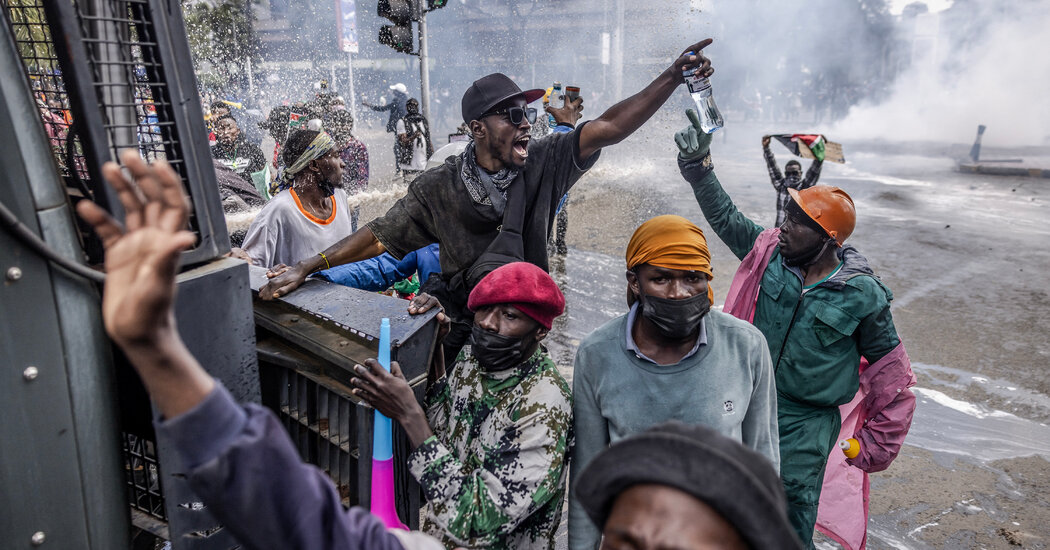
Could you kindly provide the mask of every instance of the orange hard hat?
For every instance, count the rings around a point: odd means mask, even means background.
[[[833,186],[817,185],[800,191],[789,187],[788,192],[791,197],[808,216],[824,229],[829,236],[836,240],[840,247],[855,229],[856,219],[856,212],[854,204],[851,198],[844,190]]]

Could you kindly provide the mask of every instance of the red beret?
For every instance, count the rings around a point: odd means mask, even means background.
[[[563,314],[565,303],[564,296],[549,274],[537,266],[527,262],[516,262],[501,266],[488,274],[475,286],[468,298],[468,307],[472,312],[489,305],[498,304],[509,304],[514,306],[549,330],[555,318]]]

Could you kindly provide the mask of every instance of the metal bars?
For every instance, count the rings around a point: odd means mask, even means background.
[[[107,160],[115,160],[118,152],[127,149],[135,150],[148,161],[165,159],[180,177],[193,206],[188,226],[199,238],[197,247],[183,254],[183,265],[191,265],[215,259],[230,248],[215,181],[214,169],[204,137],[206,133],[179,3],[173,0],[6,0],[10,2],[42,2],[59,56],[60,65],[70,93],[74,118],[78,119],[85,160],[96,192],[93,198],[119,219],[122,215],[119,203],[102,182],[98,167]]]
[[[180,142],[174,130],[174,117],[166,80],[160,63],[154,23],[149,16],[147,0],[121,0],[106,2],[94,2],[82,0],[75,5],[84,36],[82,40],[91,55],[95,80],[93,84],[103,106],[105,128],[109,138],[109,145],[114,157],[119,150],[136,148],[146,160],[166,159],[185,181],[186,177],[182,164]]]
[[[71,109],[71,102],[44,9],[43,0],[5,0],[3,10],[7,25],[11,28],[24,68],[24,73],[35,100],[59,170],[72,194],[94,200],[94,195],[86,183],[91,179],[86,169],[83,152]]]
[[[327,473],[336,485],[345,506],[359,503],[358,463],[361,457],[358,447],[358,416],[370,410],[351,398],[349,388],[329,378],[262,363],[259,376],[272,382],[276,390],[276,402],[268,402],[264,397],[264,404],[275,411],[304,460],[316,465]]]
[[[282,341],[262,330],[258,341],[260,383],[262,391],[262,403],[277,415],[303,459],[321,468],[334,481],[344,505],[369,507],[371,499],[371,460],[373,409],[351,395],[350,388],[338,380],[324,374],[332,365]],[[399,515],[411,528],[419,528],[420,487],[408,470],[406,460],[411,451],[402,429],[397,425],[394,436],[396,503]],[[426,384],[422,381],[412,388],[420,400]]]
[[[126,432],[122,432],[122,442],[125,472],[127,482],[128,498],[131,507],[145,513],[154,518],[166,521],[167,517],[164,508],[164,500],[160,485],[160,474],[154,441]]]

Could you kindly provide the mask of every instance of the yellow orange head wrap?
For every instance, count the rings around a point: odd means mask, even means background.
[[[662,215],[650,219],[637,228],[629,241],[626,251],[626,263],[628,269],[644,264],[670,269],[701,272],[712,278],[710,258],[705,236],[700,228],[685,218],[675,215]],[[713,292],[709,286],[708,297],[713,301]]]

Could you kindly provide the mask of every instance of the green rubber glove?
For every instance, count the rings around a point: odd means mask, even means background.
[[[692,124],[675,133],[674,139],[682,159],[688,161],[699,159],[708,154],[712,139],[711,135],[703,132],[698,115],[693,109],[687,109],[686,114]]]

